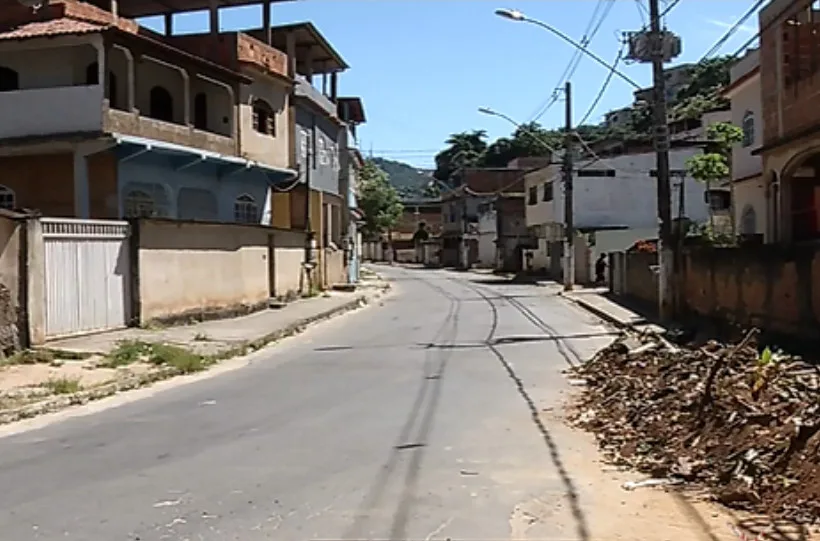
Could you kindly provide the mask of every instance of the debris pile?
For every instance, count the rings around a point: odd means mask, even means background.
[[[572,414],[576,424],[595,433],[606,453],[617,463],[639,469],[654,478],[706,485],[720,503],[811,524],[820,521],[820,372],[816,366],[769,349],[757,351],[754,329],[739,344],[727,346],[713,341],[697,349],[677,347],[659,337],[624,338],[598,354],[592,361],[574,370],[573,377],[585,380],[585,390]]]

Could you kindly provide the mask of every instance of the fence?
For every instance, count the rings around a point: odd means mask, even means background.
[[[8,351],[24,346],[41,344],[51,339],[119,328],[155,320],[165,321],[233,315],[266,306],[271,297],[289,298],[302,291],[306,285],[303,279],[305,236],[303,232],[271,228],[266,226],[145,219],[130,222],[45,218],[0,210],[0,350]],[[330,261],[336,278],[343,279],[344,261],[341,254]]]
[[[744,326],[755,326],[767,330],[800,337],[816,337],[820,322],[820,249],[813,245],[796,246],[765,245],[731,248],[689,247],[684,251],[680,279],[682,309],[689,315],[715,318]],[[636,252],[610,254],[612,293],[657,305],[658,293],[657,258],[656,254]]]

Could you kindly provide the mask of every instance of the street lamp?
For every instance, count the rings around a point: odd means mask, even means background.
[[[518,10],[502,9],[496,9],[495,14],[503,18],[518,22],[525,22],[533,24],[542,28],[552,33],[582,52],[632,86],[637,89],[642,89],[640,85],[592,52],[588,50],[585,46],[569,37],[564,33],[552,26],[542,21],[528,17]]]
[[[517,122],[507,115],[486,107],[478,107],[478,112],[489,116],[493,116],[501,118],[533,137],[551,152],[557,154],[558,152],[551,145],[547,143],[542,134],[540,134]]]

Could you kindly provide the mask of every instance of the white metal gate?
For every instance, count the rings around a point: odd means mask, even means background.
[[[125,327],[129,321],[130,301],[130,263],[128,241],[129,229],[128,222],[93,220],[41,218],[45,255],[46,310],[45,317],[45,334],[48,339],[63,336]]]

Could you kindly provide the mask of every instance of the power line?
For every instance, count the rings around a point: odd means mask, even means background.
[[[589,118],[602,98],[608,87],[614,75],[615,71],[612,69],[607,75],[600,90],[584,115],[577,125],[583,125]],[[620,49],[613,64],[613,68],[618,69],[617,68],[622,57],[626,45],[624,42]]]
[[[703,56],[701,62],[705,59],[707,59],[720,49],[751,16],[756,13],[766,0],[757,0],[727,31]]]
[[[561,85],[567,80],[573,76],[580,63],[583,52],[597,33],[606,18],[614,5],[614,0],[599,0],[588,23],[585,31],[580,41],[581,48],[574,51],[568,63],[560,77],[551,96],[540,106],[536,110],[528,122],[533,122],[538,120],[559,100],[561,89]],[[608,1],[600,18],[596,21],[600,8]]]

